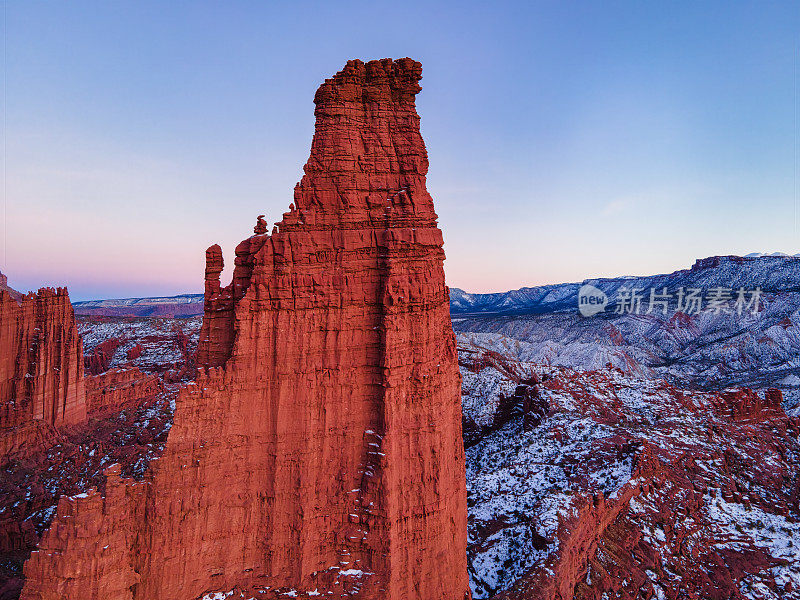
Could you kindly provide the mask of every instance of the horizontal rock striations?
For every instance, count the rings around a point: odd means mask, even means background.
[[[313,596],[387,599],[462,600],[469,596],[466,563],[466,497],[460,409],[460,378],[444,280],[442,238],[425,180],[428,163],[415,106],[422,66],[410,59],[351,62],[316,93],[316,128],[310,156],[288,212],[269,234],[260,218],[254,234],[237,246],[233,282],[224,289],[218,280],[224,263],[218,245],[207,250],[204,321],[198,351],[199,379],[178,396],[174,423],[163,454],[138,484],[110,472],[104,491],[61,502],[49,531],[26,565],[25,599],[51,600],[68,598],[190,600],[237,589],[256,597]]]
[[[157,375],[143,373],[136,367],[121,369],[111,369],[99,375],[86,378],[86,399],[87,413],[94,418],[108,412],[118,412],[124,408],[139,405],[144,399],[156,396],[162,392],[164,388],[162,381]]]
[[[53,427],[81,422],[86,417],[82,347],[75,323],[73,311],[66,289],[43,288],[37,292],[24,295],[19,302],[5,289],[0,289],[0,460],[12,452],[53,437]]]

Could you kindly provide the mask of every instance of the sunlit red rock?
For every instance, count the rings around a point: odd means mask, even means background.
[[[82,346],[75,324],[73,311],[66,289],[43,288],[37,292],[24,295],[18,303],[7,290],[0,290],[0,460],[9,453],[30,446],[34,447],[54,439],[55,427],[82,422],[86,417]]]
[[[174,424],[162,457],[152,464],[142,483],[131,483],[111,469],[103,491],[61,501],[53,523],[26,565],[25,599],[54,600],[58,598],[193,600],[209,593],[241,589],[256,597],[350,597],[374,599],[462,600],[469,596],[466,563],[466,500],[457,361],[443,270],[442,238],[425,181],[428,164],[414,103],[422,67],[410,59],[354,62],[320,87],[315,98],[317,123],[310,156],[290,209],[269,235],[259,220],[255,234],[237,246],[233,283],[223,289],[219,281],[223,263],[219,246],[207,250],[205,314],[197,361],[206,369],[178,398]]]
[[[88,374],[93,375],[98,375],[108,370],[112,362],[113,356],[117,349],[124,340],[112,337],[105,340],[87,353],[84,359],[85,367]]]
[[[104,413],[118,411],[127,406],[134,406],[144,399],[158,395],[164,389],[161,381],[156,375],[144,374],[136,367],[124,369],[112,369],[101,374],[86,379],[86,395],[87,413],[95,418]]]
[[[140,343],[137,344],[130,348],[126,352],[126,357],[128,361],[135,360],[141,356],[144,349]]]

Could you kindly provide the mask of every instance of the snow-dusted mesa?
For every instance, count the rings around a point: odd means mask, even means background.
[[[765,253],[753,252],[755,253],[750,253],[744,256],[744,258],[750,258],[773,257],[800,257],[800,253],[792,255],[783,252],[779,252]]]
[[[800,423],[783,412],[780,391],[729,390],[717,393],[681,390],[662,380],[629,374],[612,367],[578,370],[522,360],[518,342],[494,336],[489,346],[485,337],[459,336],[467,464],[470,578],[473,598],[579,598],[679,598],[799,598],[800,533],[797,489],[800,484]]]
[[[185,318],[203,315],[204,294],[182,294],[169,297],[150,297],[77,301],[73,303],[76,315],[100,317],[154,317]]]

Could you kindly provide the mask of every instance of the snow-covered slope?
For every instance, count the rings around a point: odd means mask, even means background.
[[[731,391],[716,394],[678,389],[662,381],[627,375],[616,369],[577,370],[522,361],[471,345],[463,336],[458,342],[462,366],[465,431],[481,425],[483,434],[466,448],[469,519],[469,569],[474,599],[512,599],[699,598],[800,599],[800,487],[800,421],[782,412],[778,394]],[[515,416],[495,427],[500,412],[515,413],[507,407],[520,380],[533,381],[533,401],[520,402]],[[529,406],[546,405],[546,414],[526,421]]]
[[[616,297],[621,288],[637,288],[649,292],[650,288],[676,290],[681,287],[708,289],[719,287],[727,287],[735,290],[741,287],[749,289],[759,287],[766,292],[800,292],[800,255],[749,255],[745,257],[733,256],[716,256],[697,260],[691,268],[670,273],[638,277],[596,278],[577,282],[522,288],[507,292],[484,294],[472,294],[457,288],[451,288],[451,313],[456,319],[462,315],[489,314],[503,314],[508,315],[549,313],[559,311],[576,311],[578,306],[578,291],[584,285],[591,285],[603,291],[611,298]]]

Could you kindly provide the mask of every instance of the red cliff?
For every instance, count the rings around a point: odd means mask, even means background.
[[[243,591],[254,597],[351,597],[377,599],[462,600],[469,596],[466,563],[466,493],[461,427],[460,380],[443,271],[442,237],[425,183],[428,162],[414,103],[422,66],[410,59],[352,62],[316,92],[316,127],[311,154],[289,210],[270,235],[259,218],[255,234],[238,245],[232,284],[221,288],[222,253],[215,245],[207,251],[205,314],[197,362],[206,367],[195,384],[181,392],[166,449],[139,484],[110,473],[104,491],[62,501],[51,526],[26,566],[25,599],[195,600],[213,592]]]
[[[29,444],[37,444],[53,436],[53,427],[81,422],[86,415],[81,341],[76,328],[73,311],[66,289],[45,288],[21,297],[19,303],[6,289],[0,289],[0,458]]]

